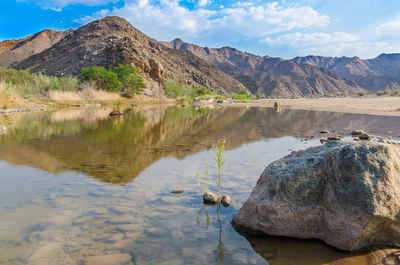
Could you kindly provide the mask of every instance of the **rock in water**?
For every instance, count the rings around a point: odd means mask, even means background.
[[[296,152],[272,163],[264,170],[251,194],[233,220],[235,225],[256,231],[279,236],[320,239],[333,246],[343,250],[353,250],[377,244],[400,246],[400,147],[372,142],[329,142],[323,145]]]
[[[365,133],[365,134],[360,135],[359,138],[360,140],[364,140],[369,141],[373,138],[371,136]]]
[[[221,204],[225,207],[229,207],[231,205],[232,201],[230,197],[231,196],[225,195],[223,196],[222,196],[221,200]]]
[[[214,205],[218,203],[219,199],[217,195],[207,191],[203,193],[203,203],[205,204]]]

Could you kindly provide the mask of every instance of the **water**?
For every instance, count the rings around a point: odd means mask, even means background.
[[[400,135],[399,118],[391,117],[322,112],[285,110],[280,112],[259,108],[228,108],[220,109],[158,108],[133,111],[122,117],[110,118],[107,110],[76,109],[46,113],[0,116],[0,124],[8,126],[8,132],[0,137],[0,264],[376,264],[377,258],[391,264],[397,264],[397,250],[377,247],[354,253],[341,252],[318,241],[289,239],[276,237],[257,237],[236,232],[229,223],[250,193],[263,169],[271,162],[296,150],[319,145],[320,130],[325,129],[347,135],[354,129],[362,129],[387,138],[398,139]],[[202,187],[197,184],[195,175],[204,176],[204,159],[210,167],[209,189],[215,191],[217,184],[216,170],[211,146],[223,138],[227,141],[226,162],[223,169],[222,193],[232,196],[233,202],[230,208],[204,207],[201,200]],[[183,194],[172,194],[171,190],[184,190]]]

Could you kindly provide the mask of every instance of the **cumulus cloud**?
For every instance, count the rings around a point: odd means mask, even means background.
[[[117,0],[17,0],[17,2],[21,2],[34,3],[46,9],[58,10],[58,9],[74,4],[80,4],[90,6],[102,5],[110,3],[115,3],[119,1]]]
[[[202,6],[206,6],[211,4],[213,2],[210,0],[199,0],[197,3],[198,5],[202,7]]]
[[[396,38],[400,31],[400,17],[397,18],[397,19],[384,23],[378,26],[376,29],[378,33],[383,35],[387,34],[389,35],[396,34]]]
[[[255,38],[264,38],[270,34],[285,32],[292,30],[313,27],[326,26],[329,22],[329,17],[318,12],[312,8],[307,6],[285,6],[281,5],[276,2],[270,3],[236,2],[236,4],[215,10],[211,10],[201,7],[191,10],[181,5],[178,0],[161,0],[157,1],[143,0],[130,0],[121,8],[108,11],[107,14],[100,14],[96,13],[78,21],[85,23],[106,15],[117,15],[125,18],[130,21],[133,25],[143,31],[147,34],[158,39],[168,40],[176,37],[180,37],[190,40],[205,37],[216,40],[239,40]]]
[[[324,33],[323,32],[307,33],[296,32],[296,33],[287,34],[274,37],[268,37],[262,40],[262,42],[266,43],[273,46],[288,46],[292,47],[311,46],[317,46],[329,44],[339,43],[343,43],[359,41],[360,37],[356,35],[344,32]]]
[[[328,44],[315,47],[311,47],[303,48],[299,49],[298,55],[312,55],[335,56],[349,56],[351,57],[356,55],[362,58],[371,58],[376,56],[382,53],[394,52],[393,47],[389,43],[384,41],[367,42],[361,41],[356,42],[342,43],[332,44]]]

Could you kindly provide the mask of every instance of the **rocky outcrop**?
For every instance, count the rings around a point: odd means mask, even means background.
[[[65,36],[71,33],[72,30],[63,31],[45,30],[30,36],[26,37],[22,39],[12,40],[7,40],[0,43],[0,67],[9,67],[33,55],[41,52],[49,48],[59,41]]]
[[[375,58],[371,59],[361,59],[357,57],[333,57],[315,56],[297,57],[293,59],[295,62],[319,67],[334,73],[345,79],[354,81],[359,86],[371,91],[400,89],[400,54],[395,53],[393,54],[382,54]]]
[[[254,94],[258,94],[291,97],[301,97],[306,95],[349,94],[364,91],[355,82],[344,79],[338,75],[324,69],[308,64],[299,63],[293,60],[287,60],[265,56],[258,56],[229,47],[217,48],[205,48],[192,44],[186,43],[179,39],[176,39],[171,42],[161,42],[167,47],[178,50],[189,51],[199,57],[216,66],[222,71],[238,80]]]
[[[377,244],[400,246],[400,148],[394,145],[383,144],[370,142],[329,142],[323,145],[296,152],[271,164],[264,170],[251,194],[233,220],[235,225],[271,235],[320,239],[331,245],[344,250],[354,250]]]
[[[94,66],[102,66],[109,69],[120,64],[130,64],[140,68],[148,90],[153,86],[152,91],[160,89],[163,81],[170,79],[182,84],[188,84],[194,87],[206,87],[218,93],[225,94],[236,93],[240,91],[248,91],[240,82],[219,70],[213,65],[187,51],[179,51],[168,48],[134,28],[128,21],[119,17],[107,17],[92,22],[71,32],[50,48],[34,55],[22,61],[16,67],[20,69],[26,69],[32,72],[58,76],[69,75],[79,75],[82,68]]]

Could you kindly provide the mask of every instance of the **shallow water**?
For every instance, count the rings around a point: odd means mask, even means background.
[[[110,118],[106,109],[76,109],[46,113],[0,116],[0,125],[8,126],[8,132],[0,137],[0,264],[374,264],[384,261],[388,264],[397,264],[397,250],[386,248],[375,248],[356,253],[347,253],[336,250],[319,241],[290,239],[275,237],[257,237],[236,232],[229,223],[250,193],[263,169],[271,162],[288,154],[292,151],[319,145],[320,130],[325,129],[347,135],[354,129],[364,129],[377,136],[398,139],[400,135],[400,118],[379,116],[307,111],[284,110],[280,112],[263,108],[225,108],[221,109],[161,108],[133,111],[122,117]],[[202,187],[197,184],[196,175],[204,176],[204,159],[208,162],[210,170],[209,189],[215,191],[217,176],[211,145],[223,138],[227,141],[226,162],[223,169],[222,193],[232,196],[233,202],[230,208],[204,207],[201,200]],[[184,190],[183,194],[171,194],[172,190]]]

